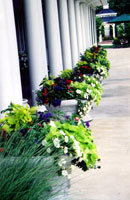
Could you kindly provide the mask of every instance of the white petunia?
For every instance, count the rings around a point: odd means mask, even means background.
[[[90,98],[89,97],[89,96],[86,92],[84,95],[85,100],[86,99]]]
[[[65,166],[66,162],[65,158],[62,158],[61,160],[62,164],[64,164]]]
[[[64,149],[64,153],[67,154],[68,152],[68,147],[65,147]]]
[[[42,141],[42,145],[45,146],[47,145],[47,141],[45,139]]]
[[[68,136],[65,136],[65,142],[68,143]]]
[[[77,89],[76,92],[77,94],[81,94],[83,92],[81,90]]]
[[[67,170],[62,170],[62,174],[63,176],[67,176],[68,174]]]
[[[51,127],[56,127],[55,123],[52,121],[50,121],[49,125],[53,126]]]
[[[55,138],[53,141],[54,145],[56,148],[60,148],[60,142],[58,138]]]
[[[90,85],[93,87],[95,87],[95,84],[93,83]]]
[[[74,140],[75,139],[73,135],[71,135],[70,138]]]
[[[90,94],[91,92],[91,90],[87,89],[86,88],[86,92]]]
[[[51,149],[49,148],[47,148],[47,153],[51,153]]]
[[[64,131],[60,130],[60,133],[65,136],[66,135]]]

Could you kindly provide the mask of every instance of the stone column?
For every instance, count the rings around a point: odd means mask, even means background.
[[[28,48],[29,62],[29,67],[31,83],[32,94],[33,100],[33,104],[35,101],[35,90],[39,88],[39,85],[44,77],[47,76],[48,76],[47,61],[46,48],[45,39],[44,26],[43,17],[41,0],[24,0],[25,14],[26,29],[27,37]]]
[[[76,21],[77,33],[78,43],[78,47],[79,53],[83,53],[84,51],[83,45],[82,34],[81,18],[80,8],[80,4],[79,1],[76,1],[75,4],[76,17]]]
[[[75,66],[78,61],[79,57],[78,46],[77,39],[77,35],[76,24],[75,13],[74,0],[68,0],[68,6],[69,22],[70,33],[71,45],[72,59],[72,63],[73,67]]]
[[[61,50],[61,42],[60,35],[59,24],[58,13],[57,0],[45,0],[45,17],[46,21],[47,39],[47,43],[48,51],[49,63],[50,73],[55,76],[59,75],[60,73],[63,69],[62,55]]]
[[[69,26],[68,15],[67,0],[58,0],[59,12],[59,18],[60,26],[61,40],[62,52],[63,62],[63,66],[64,70],[70,68],[68,69],[72,69],[72,63],[71,52],[70,39]]]
[[[20,104],[22,104],[22,95],[21,84],[20,73],[19,64],[18,53],[16,35],[15,25],[13,7],[12,0],[1,0],[0,5],[0,77],[0,111],[4,109],[12,102]]]

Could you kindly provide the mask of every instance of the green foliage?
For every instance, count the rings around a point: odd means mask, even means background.
[[[58,197],[59,193],[63,195],[63,186],[66,182],[67,179],[59,178],[57,173],[58,169],[54,163],[57,162],[57,158],[61,156],[60,152],[58,153],[54,153],[48,158],[44,148],[43,146],[44,152],[41,157],[40,150],[36,157],[34,154],[39,144],[35,143],[27,149],[26,146],[31,138],[27,137],[26,136],[26,140],[20,140],[22,141],[16,140],[18,132],[11,135],[10,140],[5,140],[3,147],[5,151],[0,153],[0,178],[1,182],[0,187],[0,200],[7,200],[11,199],[16,200],[37,200],[35,199],[43,200],[47,200],[51,198]],[[0,147],[1,145],[1,139],[0,141]],[[13,145],[15,142],[15,146]],[[21,152],[21,154],[18,153]]]
[[[101,32],[103,39],[105,36],[105,29],[103,24],[101,28]]]
[[[97,38],[99,42],[99,37],[102,31],[103,22],[101,18],[97,17],[96,18],[96,23],[97,37]]]
[[[126,0],[121,0],[123,1],[117,0],[108,0],[109,6],[111,9],[118,13],[118,15],[125,14],[130,14],[130,1]]]
[[[121,45],[121,43],[119,39],[118,38],[114,38],[113,43],[114,46],[116,47],[120,47]]]
[[[60,74],[61,78],[66,79],[71,79],[73,72],[71,69],[67,69],[63,71],[61,71],[61,76]]]
[[[35,113],[37,109],[37,107],[34,107],[30,108],[27,104],[25,107],[18,104],[11,103],[7,109],[1,112],[5,114],[5,117],[2,119],[0,119],[0,132],[4,131],[9,134],[12,133],[17,130],[25,124],[27,123],[31,123],[35,114]]]
[[[90,130],[85,128],[80,121],[79,125],[73,125],[68,122],[62,123],[58,121],[56,121],[50,129],[50,130],[46,136],[44,141],[47,149],[50,148],[50,153],[51,155],[53,151],[52,150],[50,147],[53,143],[53,148],[54,146],[56,150],[54,151],[59,151],[70,156],[73,160],[77,159],[76,160],[75,164],[81,167],[81,169],[84,162],[86,166],[85,170],[86,169],[89,169],[91,165],[93,168],[95,165],[95,163],[98,158],[97,152],[96,151],[96,147],[94,143],[93,142],[93,137],[91,136],[91,132]],[[64,169],[64,166],[60,166],[63,167]]]

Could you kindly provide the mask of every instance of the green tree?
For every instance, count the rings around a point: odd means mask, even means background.
[[[118,16],[119,15],[126,13],[126,14],[130,14],[130,1],[128,0],[108,0],[109,5],[110,9],[115,10],[113,11],[117,12]]]
[[[97,39],[99,42],[99,37],[101,33],[102,29],[103,23],[102,19],[98,17],[96,17],[96,23],[97,35]]]

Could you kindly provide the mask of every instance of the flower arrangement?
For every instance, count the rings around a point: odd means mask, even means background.
[[[86,50],[84,55],[81,55],[81,59],[73,70],[68,69],[61,72],[61,74],[57,77],[51,77],[49,80],[46,76],[40,85],[40,89],[36,91],[37,96],[36,100],[38,105],[53,105],[54,107],[59,106],[61,105],[61,101],[63,100],[76,99],[78,102],[78,114],[83,115],[82,116],[86,114],[90,109],[90,105],[94,102],[98,105],[101,98],[101,96],[103,92],[103,90],[100,83],[102,79],[107,78],[110,65],[109,61],[107,61],[107,55],[106,51],[101,48],[95,47],[90,48],[92,49]],[[86,99],[86,102],[81,101]]]

